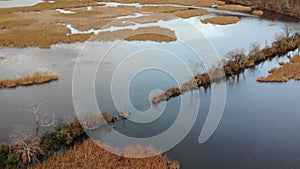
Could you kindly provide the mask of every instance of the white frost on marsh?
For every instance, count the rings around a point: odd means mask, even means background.
[[[76,12],[74,12],[61,9],[55,9],[61,13],[66,14],[72,14]]]

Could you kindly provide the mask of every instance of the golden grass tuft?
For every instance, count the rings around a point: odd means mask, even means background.
[[[183,18],[187,18],[196,16],[200,16],[210,13],[206,10],[202,9],[191,9],[193,10],[188,10],[178,11],[171,13],[179,17]]]
[[[291,79],[300,80],[300,55],[295,55],[291,60],[291,62],[287,63],[280,63],[281,67],[279,68],[274,68],[268,72],[270,72],[270,74],[266,77],[260,77],[256,80],[260,82],[286,82]]]
[[[19,78],[15,79],[4,79],[0,80],[0,88],[14,88],[18,86],[27,86],[37,84],[41,84],[50,82],[56,80],[58,80],[58,75],[53,74],[47,71],[38,71],[31,75],[27,75],[24,77]]]
[[[100,147],[91,140],[86,140],[84,143],[75,145],[73,149],[69,150],[66,154],[62,155],[58,155],[49,160],[37,165],[34,169],[47,169],[51,168],[70,169],[70,168],[75,169],[107,168],[120,169],[130,168],[135,169],[167,169],[173,167],[172,169],[179,169],[179,164],[175,162],[170,162],[167,157],[161,155],[157,155],[153,157],[145,158],[128,158],[119,156],[111,153]],[[157,152],[153,148],[137,146],[131,146],[123,151],[139,154],[143,155]],[[117,153],[120,151],[104,144],[100,144],[111,150]]]
[[[256,10],[252,11],[253,16],[254,15],[261,16],[265,13],[261,10]]]
[[[251,7],[248,7],[240,5],[224,5],[222,6],[217,6],[217,9],[224,10],[234,11],[241,12],[250,12],[252,11]]]
[[[200,21],[206,24],[208,23],[217,24],[223,25],[232,24],[236,23],[240,21],[240,18],[236,16],[215,16],[217,17],[207,18]]]

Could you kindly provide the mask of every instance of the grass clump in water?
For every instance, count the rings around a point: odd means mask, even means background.
[[[26,76],[14,79],[4,79],[0,80],[0,88],[14,88],[20,86],[27,86],[37,84],[41,84],[50,82],[56,80],[58,80],[58,75],[51,73],[47,71],[38,71],[31,75],[26,75]]]
[[[209,23],[216,24],[225,25],[232,24],[236,23],[240,21],[240,18],[236,16],[215,16],[217,17],[208,18],[201,20],[201,22],[206,24]]]

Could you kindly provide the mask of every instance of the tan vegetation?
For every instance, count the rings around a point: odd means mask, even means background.
[[[167,42],[176,41],[176,38],[175,37],[167,36],[162,34],[150,33],[143,33],[145,34],[141,34],[135,35],[125,38],[125,40],[132,41],[145,41],[149,40],[150,41],[163,42]]]
[[[266,77],[259,77],[257,80],[257,81],[262,82],[286,82],[291,79],[300,80],[300,55],[295,55],[291,60],[291,62],[287,63],[280,63],[281,67],[279,68],[274,68],[268,72],[271,73]]]
[[[47,71],[47,72],[38,71],[31,75],[27,75],[24,77],[19,78],[15,79],[1,79],[0,82],[0,88],[13,88],[19,86],[25,86],[37,84],[41,84],[50,82],[54,80],[58,80],[58,75],[53,74]]]
[[[29,47],[34,46],[42,48],[49,48],[53,44],[79,42],[87,41],[94,33],[78,34],[71,34],[70,30],[66,26],[66,24],[70,24],[76,29],[83,31],[91,29],[100,29],[112,26],[123,26],[132,25],[132,22],[143,23],[157,22],[159,20],[168,20],[174,18],[170,16],[154,14],[150,16],[144,16],[136,18],[130,18],[120,21],[116,17],[132,15],[136,13],[153,13],[157,12],[166,13],[171,13],[182,10],[186,10],[188,8],[167,6],[165,7],[154,7],[148,6],[140,8],[129,6],[121,6],[116,9],[115,7],[103,7],[93,1],[85,0],[87,1],[71,0],[67,1],[57,1],[50,3],[46,1],[30,7],[11,8],[1,9],[0,14],[1,19],[0,22],[0,47]],[[67,14],[54,10],[59,8],[71,11],[75,13]],[[92,6],[92,9],[88,11],[86,6]],[[154,40],[153,36],[150,36],[149,40]],[[169,38],[161,38],[165,40]],[[142,39],[139,36],[138,39]]]
[[[176,36],[174,31],[156,26],[154,27],[139,28],[135,30],[128,29],[110,32],[104,32],[90,39],[93,40],[110,41],[118,39],[124,39],[129,41],[133,41],[137,40],[142,41],[148,40],[152,41],[165,42],[176,41]]]
[[[143,169],[179,169],[179,164],[176,162],[170,162],[167,157],[161,155],[157,155],[153,157],[145,158],[129,158],[116,155],[111,153],[100,147],[91,140],[88,140],[83,143],[75,145],[73,149],[69,150],[66,154],[57,156],[34,167],[36,169],[47,169],[51,168],[70,169],[68,168],[76,169],[107,168],[122,169],[126,168]],[[138,155],[139,154],[142,156],[157,153],[157,151],[150,147],[132,146],[124,150],[124,154],[133,152]],[[102,145],[115,152],[120,151],[102,143]]]
[[[187,10],[177,11],[173,13],[171,13],[179,17],[183,18],[187,18],[196,16],[200,16],[210,13],[206,10],[202,9],[189,9],[191,10]]]
[[[236,23],[240,21],[240,18],[236,16],[215,16],[217,17],[208,18],[201,20],[201,22],[206,23],[218,24],[223,25],[232,24]]]
[[[253,16],[254,15],[261,16],[265,13],[261,10],[256,10],[252,11]]]
[[[241,12],[250,12],[252,11],[251,7],[248,7],[240,5],[224,5],[222,6],[217,6],[217,9],[224,10],[234,11]]]

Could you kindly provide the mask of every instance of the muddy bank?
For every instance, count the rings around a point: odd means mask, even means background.
[[[201,22],[206,24],[209,23],[223,25],[233,24],[239,22],[241,19],[239,17],[235,16],[215,16],[217,17],[208,18],[201,20]]]
[[[203,86],[205,88],[210,87],[211,83],[217,82],[223,79],[229,78],[229,77],[240,74],[242,72],[246,69],[253,67],[269,59],[271,59],[277,56],[285,56],[288,52],[296,50],[300,44],[300,34],[296,33],[290,37],[284,37],[279,40],[272,43],[272,46],[261,49],[257,47],[253,47],[247,56],[245,53],[239,51],[233,52],[230,55],[231,58],[223,64],[222,68],[218,68],[209,70],[208,73],[199,74],[195,75],[194,79],[193,79],[188,82],[183,84],[179,87],[174,87],[170,88],[165,92],[152,97],[152,103],[156,104],[162,101],[167,101],[172,98],[179,96],[184,93],[192,90],[196,90]],[[298,57],[296,57],[294,62],[298,60]],[[294,72],[298,71],[298,69],[293,71]]]
[[[0,88],[14,88],[20,86],[27,86],[39,84],[49,83],[49,82],[58,80],[59,76],[50,72],[44,72],[38,71],[31,75],[26,75],[26,76],[14,79],[0,79]]]
[[[290,62],[286,63],[280,63],[281,67],[279,68],[274,68],[268,72],[271,73],[266,77],[260,77],[256,80],[260,82],[286,82],[291,79],[298,80],[300,80],[300,55],[297,55],[293,57]]]

